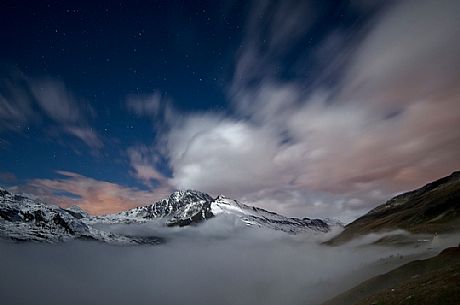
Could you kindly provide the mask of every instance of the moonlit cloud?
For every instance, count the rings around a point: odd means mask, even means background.
[[[214,114],[201,114],[187,117],[180,126],[174,127],[168,136],[168,144],[169,158],[174,173],[173,184],[180,188],[188,188],[210,190],[214,193],[235,194],[239,195],[265,187],[268,183],[267,179],[271,179],[271,183],[287,183],[278,172],[276,162],[272,162],[276,156],[278,146],[275,138],[268,130],[262,129],[242,121],[220,118]]]
[[[98,180],[70,172],[60,171],[57,173],[63,177],[55,179],[34,179],[20,189],[39,196],[50,202],[64,207],[68,207],[74,205],[78,205],[90,213],[98,215],[121,211],[141,205],[147,205],[165,197],[169,192],[159,189],[154,192],[127,187],[116,183]]]
[[[127,97],[126,102],[126,106],[129,111],[139,117],[144,117],[152,119],[154,124],[154,128],[159,132],[170,125],[174,120],[174,116],[181,116],[175,112],[174,108],[172,105],[172,101],[169,97],[157,90],[156,89],[153,93],[149,94],[141,94],[131,95]]]
[[[0,131],[11,130],[16,131],[22,129],[22,125],[28,122],[37,120],[37,119],[34,113],[36,109],[30,101],[30,92],[18,88],[18,84],[24,85],[24,80],[22,74],[16,71],[11,77],[0,80]]]
[[[92,149],[95,150],[102,148],[103,143],[99,136],[91,127],[88,120],[95,115],[93,109],[85,101],[77,99],[65,85],[60,81],[48,78],[40,79],[33,79],[26,77],[21,73],[17,71],[9,77],[5,77],[0,80],[0,132],[3,130],[13,130],[19,132],[27,126],[43,124],[45,120],[49,120],[55,133],[60,133],[69,134],[76,137]]]
[[[0,181],[4,183],[12,183],[16,181],[17,179],[16,175],[10,172],[0,172]]]
[[[164,161],[161,158],[160,154],[156,153],[155,150],[144,145],[139,145],[141,146],[132,147],[127,150],[127,154],[128,154],[130,165],[133,171],[133,175],[141,181],[148,187],[152,189],[160,187],[165,189],[165,190],[169,189],[172,191],[173,189],[168,180],[166,176],[156,168]]]
[[[136,114],[140,116],[156,116],[160,110],[162,99],[160,92],[156,92],[151,95],[143,96],[137,96],[135,95],[128,97],[126,104],[129,110]]]

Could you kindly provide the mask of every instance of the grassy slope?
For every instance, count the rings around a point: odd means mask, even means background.
[[[331,245],[337,245],[348,241],[358,236],[376,232],[387,231],[397,229],[403,229],[413,233],[442,233],[460,230],[460,172],[456,172],[451,175],[440,179],[414,191],[403,194],[397,196],[346,226],[343,232],[328,242]]]
[[[385,274],[374,277],[322,304],[323,305],[391,305],[395,304],[420,305],[455,305],[460,304],[460,247],[455,247],[446,249],[437,256],[426,260],[417,260],[402,266]]]

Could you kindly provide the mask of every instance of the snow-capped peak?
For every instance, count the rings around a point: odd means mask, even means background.
[[[119,235],[101,231],[93,227],[94,223],[138,223],[159,220],[168,226],[186,226],[200,223],[210,218],[219,219],[223,214],[236,219],[249,226],[265,228],[282,231],[292,234],[307,232],[327,232],[330,228],[328,223],[322,220],[305,218],[301,219],[287,217],[254,206],[250,206],[222,195],[213,198],[208,194],[192,190],[186,190],[176,191],[166,198],[149,205],[139,207],[119,213],[103,216],[91,216],[78,206],[63,208],[53,205],[49,205],[39,200],[26,195],[12,194],[4,189],[0,189],[0,236],[16,240],[29,240],[55,242],[71,239],[90,239],[113,243],[133,244],[146,242],[151,243],[158,243],[161,239],[151,237],[146,241],[137,237]]]
[[[201,222],[212,217],[219,217],[220,214],[226,214],[236,217],[246,224],[251,226],[262,227],[278,230],[294,234],[307,231],[312,231],[327,232],[330,226],[325,222],[319,219],[313,219],[305,218],[303,219],[286,217],[260,208],[244,204],[220,194],[214,199],[208,194],[193,190],[181,190],[173,193],[167,198],[146,206],[139,207],[120,213],[95,218],[93,221],[126,223],[137,222],[145,222],[154,219],[163,219],[168,226],[184,226]]]
[[[30,196],[23,194],[12,194],[4,189],[0,189],[0,237],[12,240],[23,241],[60,242],[73,239],[94,240],[115,244],[133,244],[146,243],[142,239],[119,235],[101,231],[92,227],[86,220],[91,217],[79,207],[74,207],[67,209],[52,205],[47,204]],[[149,238],[149,243],[160,243],[160,239]]]

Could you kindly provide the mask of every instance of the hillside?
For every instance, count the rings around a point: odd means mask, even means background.
[[[398,229],[402,229],[415,234],[425,234],[446,233],[460,230],[460,172],[457,171],[446,177],[440,179],[428,184],[421,188],[397,196],[386,202],[386,203],[375,208],[366,214],[346,226],[343,232],[329,241],[328,244],[333,245],[338,245],[344,243],[362,235],[372,233],[389,231]]]
[[[449,305],[460,304],[460,247],[453,247],[446,249],[436,256],[432,258],[424,260],[416,260],[393,270],[385,274],[374,277],[345,292],[322,304],[323,305],[392,305],[396,304],[415,305],[431,305],[436,304]]]

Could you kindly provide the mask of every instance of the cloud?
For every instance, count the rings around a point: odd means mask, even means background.
[[[0,172],[0,181],[6,183],[12,183],[16,181],[17,181],[17,179],[16,175],[10,172]]]
[[[133,95],[128,97],[126,104],[129,110],[136,114],[140,116],[155,116],[159,113],[162,101],[162,95],[158,92],[154,92],[153,94],[140,96],[138,95]]]
[[[166,193],[167,189],[173,190],[172,186],[170,185],[167,177],[156,168],[165,162],[164,161],[159,153],[156,152],[154,148],[151,148],[144,145],[138,145],[140,146],[131,147],[127,149],[127,153],[129,160],[130,165],[134,172],[133,171],[134,176],[144,183],[148,187],[152,189],[160,187],[160,188],[164,188]]]
[[[78,205],[90,213],[99,215],[121,211],[136,207],[142,205],[150,204],[165,197],[169,194],[169,190],[157,189],[154,192],[141,190],[137,188],[128,187],[112,182],[98,180],[71,172],[61,171],[57,173],[63,177],[55,179],[36,179],[32,180],[26,185],[20,188],[22,191],[37,195],[47,201],[64,207],[68,207],[74,205]]]
[[[37,120],[36,111],[37,110],[31,102],[31,94],[29,90],[25,90],[21,87],[28,85],[23,83],[25,82],[23,75],[18,72],[16,72],[8,78],[3,79],[0,83],[0,131],[9,130],[21,130],[23,126],[26,122],[35,121]]]
[[[69,124],[74,124],[82,118],[81,112],[78,106],[78,103],[75,99],[69,92],[63,83],[53,80],[48,79],[46,80],[33,81],[31,86],[32,92],[36,99],[39,105],[49,117],[55,121],[66,125]]]
[[[234,73],[230,87],[230,93],[234,94],[239,88],[247,86],[254,82],[259,80],[262,75],[266,78],[276,75],[280,67],[282,60],[293,47],[300,42],[302,37],[310,28],[315,18],[314,9],[310,2],[304,1],[282,1],[278,2],[258,1],[252,1],[245,28],[245,33],[235,66]]]
[[[195,188],[212,194],[223,193],[253,201],[288,214],[304,212],[308,216],[357,215],[396,193],[416,187],[460,168],[460,72],[460,21],[455,14],[460,8],[458,1],[405,1],[383,7],[351,41],[351,47],[341,35],[353,36],[349,29],[334,29],[315,50],[320,58],[323,51],[338,55],[324,66],[325,75],[318,69],[317,79],[324,80],[334,76],[338,79],[331,85],[313,81],[306,85],[304,79],[279,77],[275,72],[278,62],[309,32],[308,13],[304,9],[296,8],[295,16],[303,12],[301,17],[290,20],[282,17],[293,13],[294,7],[290,3],[278,11],[268,4],[255,5],[248,22],[246,42],[235,63],[235,73],[230,83],[228,92],[234,111],[233,115],[212,112],[185,114],[166,133],[166,154],[173,172],[172,184],[179,188]],[[304,63],[300,59],[295,69],[302,70]],[[267,20],[273,20],[277,27],[271,28]],[[293,26],[292,22],[298,22],[299,29]]]
[[[69,126],[64,129],[66,132],[78,138],[90,147],[94,149],[99,149],[103,147],[103,143],[96,132],[90,127]]]
[[[170,133],[167,141],[170,162],[174,173],[172,183],[179,188],[191,188],[227,194],[240,194],[264,187],[267,183],[266,179],[272,179],[272,183],[282,183],[282,176],[277,174],[277,164],[273,161],[277,153],[278,145],[275,138],[268,130],[262,129],[242,121],[238,121],[219,117],[219,115],[207,113],[188,116],[180,126],[175,126]]]
[[[161,93],[161,92],[157,90],[150,94],[141,94],[131,95],[127,97],[126,102],[126,106],[130,112],[134,113],[139,117],[146,117],[152,119],[154,123],[154,126],[157,131],[161,131],[174,121],[175,110],[172,105],[172,100],[166,95]]]
[[[342,95],[346,98],[350,96],[364,98],[370,102],[380,103],[387,108],[392,101],[397,106],[412,102],[417,102],[421,98],[432,93],[441,92],[453,87],[453,81],[459,81],[459,75],[456,71],[460,64],[460,60],[457,55],[460,50],[459,35],[460,22],[455,13],[460,7],[458,1],[447,0],[441,1],[426,0],[421,2],[417,1],[405,1],[397,3],[385,10],[378,18],[375,25],[365,38],[356,52],[345,77]],[[388,91],[392,88],[394,92]],[[375,98],[377,92],[379,96]]]
[[[8,77],[4,77],[0,82],[0,131],[5,130],[11,130],[19,132],[28,125],[37,125],[47,123],[51,123],[51,129],[55,130],[59,133],[64,133],[74,136],[79,139],[92,149],[95,150],[102,148],[103,143],[97,133],[90,127],[89,118],[94,117],[94,111],[87,102],[76,98],[62,82],[51,78],[35,79],[28,78],[21,73],[16,71]]]

